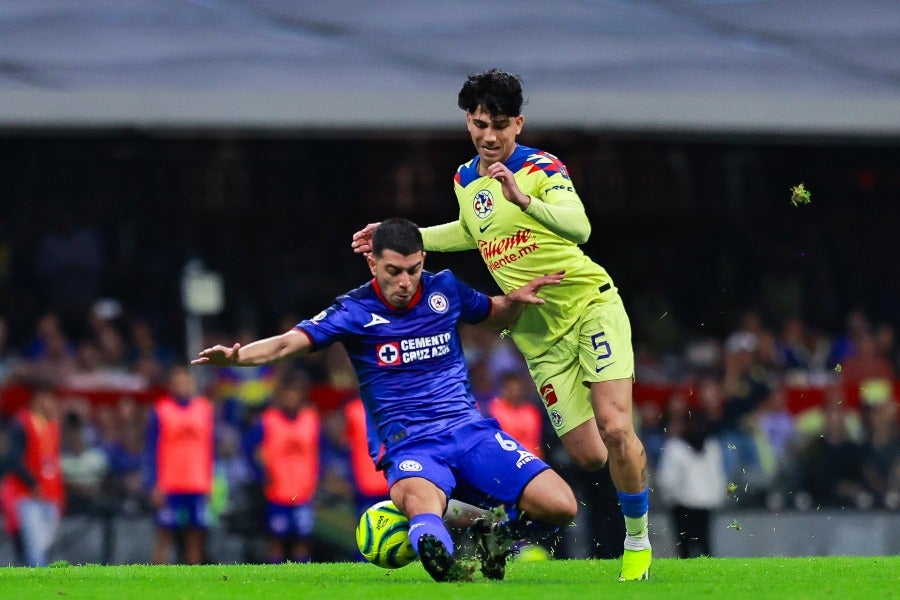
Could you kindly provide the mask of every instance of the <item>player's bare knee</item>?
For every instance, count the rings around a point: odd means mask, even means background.
[[[573,492],[568,486],[564,486],[554,499],[554,506],[552,522],[555,525],[562,526],[570,524],[575,519],[578,509],[578,504]]]
[[[606,448],[602,448],[594,451],[588,452],[572,453],[570,456],[579,469],[590,472],[602,470],[607,465],[608,454]]]
[[[557,526],[564,526],[570,524],[577,514],[578,506],[574,494],[567,484],[563,484],[551,493],[544,493],[539,500],[531,498],[529,502],[523,501],[520,505],[525,516]]]
[[[601,430],[601,436],[606,447],[617,454],[621,454],[635,433],[630,428],[614,424],[611,425]]]

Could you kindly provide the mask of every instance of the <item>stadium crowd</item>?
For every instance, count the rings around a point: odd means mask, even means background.
[[[726,338],[694,342],[679,356],[638,355],[635,417],[650,460],[655,510],[672,510],[675,519],[726,506],[805,510],[829,507],[900,510],[900,424],[895,386],[898,354],[893,330],[885,325],[874,328],[862,312],[848,314],[846,330],[829,336],[809,329],[801,319],[790,319],[777,331],[751,310]],[[16,348],[7,341],[5,320],[0,319],[0,377],[2,393],[4,472],[14,474],[11,435],[14,417],[39,390],[51,391],[60,433],[60,467],[65,490],[65,513],[98,516],[152,514],[146,468],[148,413],[167,390],[167,373],[184,359],[170,343],[158,339],[145,321],[129,318],[117,301],[101,300],[93,303],[81,338],[71,335],[52,311],[39,317],[27,342]],[[250,535],[259,532],[262,478],[243,442],[285,373],[303,372],[308,383],[303,404],[314,408],[322,421],[314,507],[354,516],[378,495],[361,495],[356,488],[345,407],[356,398],[355,377],[341,347],[286,364],[258,368],[193,370],[200,390],[215,406],[215,468],[210,500],[213,525]],[[514,404],[540,408],[540,400],[518,354],[509,341],[477,327],[465,327],[464,338],[476,398],[486,413],[504,396]],[[540,451],[569,477],[580,477],[578,469],[566,470],[566,459],[540,419],[518,433],[542,439]],[[683,557],[711,552],[699,533],[681,542]],[[208,332],[208,344],[253,338],[251,332]],[[354,558],[345,548],[328,546],[327,538],[311,557]],[[3,502],[8,535],[17,534],[15,518]],[[688,466],[676,460],[679,443]],[[710,463],[710,446],[717,448]]]

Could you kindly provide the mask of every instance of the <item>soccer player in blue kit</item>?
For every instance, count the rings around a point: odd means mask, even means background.
[[[501,329],[511,325],[527,305],[544,303],[536,294],[545,286],[558,284],[565,277],[562,272],[541,276],[502,296],[489,297],[467,286],[448,270],[435,273],[424,271],[425,252],[418,226],[405,219],[384,220],[372,237],[372,253],[366,257],[374,279],[337,299],[330,307],[284,333],[245,345],[216,346],[203,350],[191,364],[218,366],[254,366],[304,355],[339,341],[344,344],[357,374],[368,420],[378,441],[371,445],[376,464],[385,471],[392,501],[410,518],[409,538],[427,572],[437,581],[470,580],[471,568],[453,556],[454,544],[442,518],[450,496],[484,508],[503,506],[508,519],[474,531],[483,575],[502,580],[511,540],[540,536],[572,522],[578,506],[570,486],[550,467],[501,430],[497,421],[481,416],[472,397],[457,326],[460,321]]]

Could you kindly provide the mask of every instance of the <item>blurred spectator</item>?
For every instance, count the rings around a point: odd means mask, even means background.
[[[105,361],[103,353],[96,343],[90,340],[84,340],[76,347],[74,368],[64,378],[61,383],[66,389],[75,391],[116,390],[133,393],[144,391],[147,387],[147,380],[138,373],[130,373],[123,368]]]
[[[721,444],[711,433],[706,418],[702,412],[694,412],[685,420],[683,430],[680,434],[668,437],[663,448],[656,479],[665,500],[670,505],[676,534],[676,547],[681,558],[693,558],[701,556],[712,556],[710,522],[712,513],[724,505],[726,497],[726,482]]]
[[[835,369],[840,365],[843,371],[843,364],[850,356],[856,352],[857,345],[861,337],[870,331],[870,326],[869,321],[863,311],[857,309],[850,312],[847,316],[844,332],[834,337],[828,359],[828,369]]]
[[[48,561],[47,554],[55,539],[65,500],[65,495],[60,458],[60,435],[58,398],[52,384],[40,382],[33,385],[33,393],[29,406],[18,413],[11,424],[9,435],[9,454],[6,463],[6,473],[0,483],[0,499],[8,533],[20,536],[24,562],[28,566],[45,566]]]
[[[850,440],[857,443],[862,443],[866,437],[860,413],[856,408],[850,406],[847,400],[845,386],[836,384],[830,386],[826,389],[823,403],[808,409],[796,415],[796,429],[801,439],[799,443],[804,444],[807,440],[824,435],[826,416],[826,412],[835,408],[839,408],[841,413],[847,435]]]
[[[106,454],[98,447],[91,445],[87,442],[88,434],[80,414],[76,412],[67,412],[63,420],[62,433],[62,448],[61,465],[66,492],[68,512],[74,514],[87,514],[94,515],[108,512],[106,505],[106,477],[108,470],[108,462]]]
[[[250,505],[254,499],[248,488],[257,484],[253,468],[244,452],[241,430],[218,419],[215,425],[215,441],[216,451],[214,463],[214,477],[210,503],[210,514],[216,520],[221,519],[227,522],[232,530],[246,532],[234,522],[245,517],[256,507]]]
[[[144,435],[146,426],[145,412],[132,398],[124,397],[119,403],[116,411],[107,427],[101,427],[101,439],[107,456],[109,467],[110,484],[112,495],[116,500],[120,510],[126,514],[135,514],[144,508],[147,500],[143,487],[143,456],[145,445]]]
[[[66,378],[75,372],[77,365],[67,339],[61,329],[50,329],[45,333],[40,333],[40,351],[35,354],[35,358],[19,363],[14,370],[14,375],[20,379],[29,380],[41,380],[50,382],[56,386],[62,385]]]
[[[779,337],[776,343],[780,361],[788,376],[795,372],[801,374],[806,372],[810,369],[812,361],[812,350],[808,347],[809,341],[804,321],[799,316],[794,316],[785,320]]]
[[[858,334],[852,350],[843,360],[839,373],[839,381],[851,385],[855,385],[865,380],[872,379],[884,379],[893,380],[895,376],[894,368],[889,359],[879,351],[875,336],[867,331]]]
[[[748,484],[755,488],[765,487],[768,477],[765,473],[756,439],[757,433],[755,421],[756,410],[769,394],[770,373],[758,358],[759,338],[762,327],[753,317],[750,321],[756,334],[746,330],[732,333],[727,340],[722,385],[722,416],[717,428],[717,434],[725,449],[726,474],[730,482],[745,488]]]
[[[142,365],[153,365],[153,376],[145,372],[151,382],[159,383],[159,375],[175,361],[175,354],[171,347],[159,343],[153,330],[148,321],[141,319],[135,319],[129,327],[130,335],[125,354],[125,361],[138,371],[142,371],[147,367]]]
[[[900,497],[892,479],[900,467],[900,422],[898,422],[898,404],[895,398],[892,380],[864,382],[861,392],[864,420],[868,438],[863,448],[863,478],[868,488],[874,495],[879,506],[893,510],[900,508]]]
[[[824,410],[824,427],[821,437],[813,437],[802,450],[799,461],[803,490],[808,493],[813,506],[825,508],[834,507],[849,507],[870,508],[872,503],[872,497],[866,490],[863,479],[863,450],[861,445],[851,440],[847,429],[845,409],[841,404],[829,403]]]
[[[788,407],[786,394],[782,385],[773,386],[769,394],[760,406],[757,415],[757,426],[763,437],[764,442],[770,450],[775,461],[780,464],[788,459],[788,454],[796,448],[792,447],[796,442],[797,434],[795,417]]]
[[[540,458],[544,455],[542,447],[544,411],[540,408],[529,394],[534,388],[531,379],[516,372],[507,372],[500,378],[501,384],[499,394],[488,402],[485,413],[497,420],[501,428],[519,442],[527,449]]]
[[[54,312],[45,312],[40,316],[35,324],[34,331],[24,347],[23,356],[26,360],[33,361],[41,358],[46,355],[48,346],[51,340],[57,338],[67,338],[58,315]]]
[[[196,395],[196,383],[190,370],[183,366],[173,366],[169,374],[169,395],[163,397],[157,402],[148,419],[144,460],[145,485],[157,510],[156,519],[156,539],[151,560],[156,564],[169,562],[169,555],[177,536],[183,545],[182,561],[188,564],[201,564],[205,559],[205,536],[209,523],[209,495],[212,489],[214,445],[214,420],[212,403],[203,396]]]
[[[724,374],[722,383],[725,401],[722,427],[728,429],[739,429],[743,418],[754,410],[768,393],[767,374],[756,358],[756,353],[759,347],[757,335],[746,331],[740,331],[730,335],[725,344]]]
[[[757,431],[755,421],[755,400],[750,411],[742,414],[739,421],[729,420],[728,416],[734,417],[734,413],[728,414],[729,403],[735,399],[724,400],[724,384],[714,377],[704,377],[698,386],[699,402],[698,408],[706,419],[711,432],[715,435],[722,446],[725,473],[729,482],[748,492],[752,489],[754,496],[768,487],[771,477],[765,471],[757,440]]]
[[[638,433],[644,445],[647,456],[649,471],[654,474],[658,466],[662,448],[666,436],[664,428],[663,413],[657,403],[648,401],[637,404],[636,409],[638,413]]]
[[[309,562],[312,552],[311,544],[315,514],[313,500],[319,479],[319,455],[320,423],[319,414],[309,401],[309,380],[300,372],[287,372],[281,377],[273,398],[273,405],[266,409],[247,435],[247,445],[249,456],[258,469],[266,500],[266,523],[268,535],[268,562],[279,563],[288,560],[295,562]]]

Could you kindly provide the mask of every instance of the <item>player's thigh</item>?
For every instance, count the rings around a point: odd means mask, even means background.
[[[632,411],[632,394],[633,382],[631,378],[597,382],[591,383],[591,395],[598,428],[604,438],[607,433],[618,432],[630,432],[634,430],[634,425]]]
[[[576,327],[556,342],[541,356],[526,359],[531,376],[541,396],[542,401],[554,431],[561,438],[584,423],[594,419],[589,390],[583,382],[582,369],[580,363],[578,337],[579,329]]]
[[[479,424],[468,426],[465,431],[464,445],[454,466],[460,483],[460,492],[466,492],[466,497],[460,497],[465,501],[471,501],[480,506],[502,505],[511,506],[517,505],[527,485],[539,474],[550,467],[508,434],[502,431],[494,419],[488,419]],[[472,499],[479,495],[483,498],[479,502]]]
[[[553,469],[547,469],[535,476],[526,486],[519,503],[519,507],[527,517],[556,525],[566,525],[573,520],[577,512],[577,502],[570,486]]]
[[[402,443],[388,449],[382,460],[385,476],[388,482],[390,499],[408,516],[426,512],[443,513],[448,499],[456,486],[456,478],[445,457],[452,448],[435,440],[414,440],[407,443]]]
[[[441,515],[445,512],[448,495],[433,482],[423,477],[413,477],[400,478],[390,489],[390,497],[400,510],[410,518],[420,514],[431,513]]]
[[[587,306],[579,322],[578,353],[583,378],[582,382],[589,386],[594,383],[624,379],[634,379],[634,359],[630,322],[623,303],[618,295],[614,295],[602,302],[596,302]]]
[[[615,295],[602,302],[589,305],[582,318],[579,339],[579,355],[585,383],[590,386],[591,403],[601,434],[611,431],[633,430],[632,415],[632,385],[634,373],[634,360],[630,322],[621,299]]]
[[[580,469],[588,471],[598,471],[606,465],[608,458],[608,451],[599,432],[598,425],[591,411],[590,418],[561,436],[560,440],[568,455]]]

